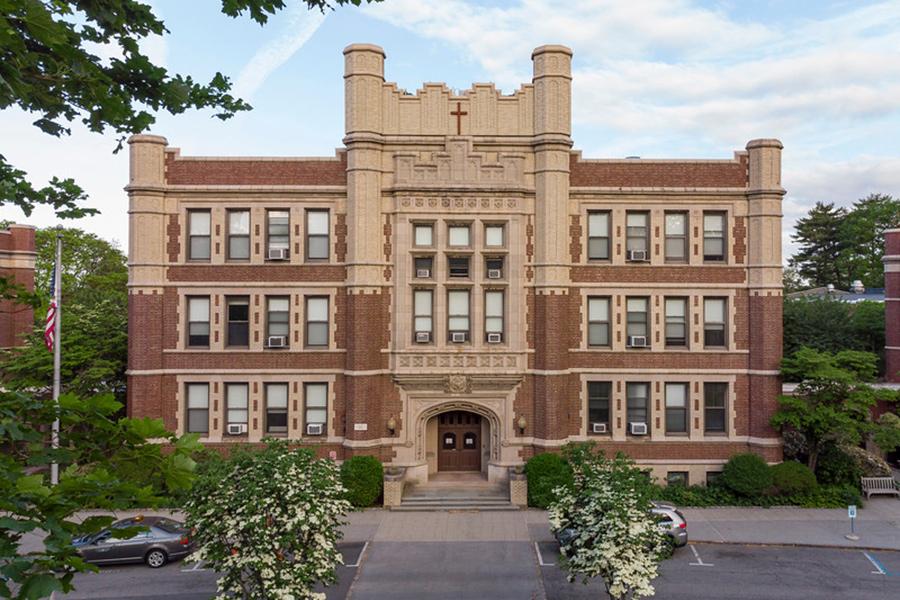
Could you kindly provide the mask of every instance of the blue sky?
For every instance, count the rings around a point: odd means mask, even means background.
[[[216,0],[155,0],[153,4],[172,34],[147,41],[144,48],[167,68],[205,80],[219,70],[232,78],[238,92],[256,108],[224,123],[198,111],[176,116],[161,115],[152,130],[191,155],[332,155],[343,134],[342,48],[352,42],[372,42],[386,48],[386,78],[411,91],[426,81],[444,81],[452,88],[465,89],[473,82],[493,81],[507,93],[531,79],[530,49],[546,43],[563,43],[573,48],[573,138],[586,157],[667,157],[728,158],[754,137],[778,137],[784,142],[785,254],[792,252],[788,235],[793,221],[819,199],[845,205],[874,191],[900,196],[900,2],[773,0],[738,1],[642,0],[545,1],[393,0],[365,8],[342,8],[323,16],[305,11],[296,2],[262,28],[246,18],[235,20],[221,15]],[[29,125],[33,118],[14,109],[0,113],[0,132],[6,157],[40,182],[55,174],[75,177],[92,195],[90,203],[103,213],[78,224],[127,247],[126,154],[111,155],[115,139],[80,131],[62,142],[45,136]],[[54,224],[54,215],[42,210],[29,221],[39,225]],[[2,218],[24,221],[18,212],[4,207]]]

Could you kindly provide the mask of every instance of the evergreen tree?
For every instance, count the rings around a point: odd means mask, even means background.
[[[882,261],[885,243],[884,234],[887,229],[900,227],[900,199],[896,199],[889,195],[871,194],[867,197],[857,201],[849,212],[841,227],[840,234],[844,244],[841,263],[846,266],[849,278],[853,280],[860,280],[865,287],[884,287],[884,267]]]
[[[842,234],[842,223],[847,216],[847,211],[843,208],[835,208],[834,204],[817,202],[805,218],[798,219],[792,239],[800,244],[800,250],[789,260],[789,265],[797,270],[798,274],[809,281],[812,287],[819,287],[834,283],[835,287],[846,289],[850,283],[847,271],[841,268],[844,256],[845,244]]]

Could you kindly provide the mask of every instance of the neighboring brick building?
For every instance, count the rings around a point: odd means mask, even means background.
[[[658,473],[701,483],[734,453],[753,451],[774,462],[781,459],[781,440],[768,424],[780,390],[778,371],[782,345],[780,141],[763,138],[727,160],[587,160],[571,150],[571,51],[558,45],[535,49],[533,82],[506,96],[489,84],[477,84],[457,97],[444,84],[426,84],[413,96],[384,81],[384,51],[373,45],[352,45],[345,50],[346,136],[335,158],[212,158],[183,156],[161,136],[133,136],[131,144],[130,343],[129,410],[132,415],[161,417],[173,431],[199,430],[210,445],[257,440],[269,433],[312,444],[324,455],[374,454],[421,479],[438,470],[480,469],[492,479],[505,478],[507,467],[572,440],[596,440],[606,451],[623,450]]]
[[[34,291],[35,247],[35,228],[30,226],[14,224],[5,229],[0,229],[0,277],[8,279],[11,283],[22,286],[28,291]],[[7,348],[23,344],[22,336],[32,332],[34,316],[32,306],[0,299],[0,348]]]
[[[885,272],[885,336],[886,340],[885,355],[886,370],[884,375],[887,382],[900,383],[900,229],[890,229],[885,232],[886,247],[883,259]]]

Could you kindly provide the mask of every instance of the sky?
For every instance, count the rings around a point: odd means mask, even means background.
[[[474,82],[494,82],[507,94],[531,79],[531,50],[542,44],[561,43],[573,48],[573,140],[586,158],[729,158],[752,138],[775,137],[783,141],[784,255],[794,250],[790,235],[794,223],[818,200],[846,206],[871,193],[900,194],[900,1],[846,0],[558,0],[477,1],[471,0],[388,0],[371,6],[339,8],[322,16],[293,0],[263,28],[246,17],[233,19],[220,14],[218,0],[152,0],[156,12],[165,22],[170,34],[146,40],[143,47],[159,65],[206,82],[218,71],[230,77],[237,93],[255,108],[223,122],[205,110],[173,116],[161,113],[150,132],[164,136],[185,155],[333,156],[343,137],[343,47],[354,42],[376,43],[386,49],[386,79],[414,92],[423,82],[444,81],[453,89],[466,89]],[[102,214],[73,223],[127,248],[127,150],[114,155],[116,136],[91,134],[76,124],[70,138],[53,139],[30,125],[36,117],[13,108],[0,112],[0,152],[41,186],[50,176],[74,177],[91,196],[87,204]],[[50,210],[38,210],[29,219],[9,206],[0,208],[0,219],[46,226],[58,222]]]

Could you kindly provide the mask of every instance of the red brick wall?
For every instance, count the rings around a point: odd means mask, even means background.
[[[886,381],[900,383],[900,271],[885,271],[885,328],[886,346],[894,348],[886,348]],[[900,256],[900,231],[891,231],[886,234],[886,241],[885,256]],[[900,260],[892,261],[885,262],[886,270],[888,265],[894,268],[900,268]]]
[[[31,332],[34,325],[34,314],[32,306],[13,302],[9,300],[0,300],[0,348],[17,346],[22,344],[22,336]],[[0,252],[9,253],[14,256],[20,252],[30,257],[35,250],[35,230],[29,227],[12,227],[5,230],[0,230]],[[14,284],[22,286],[28,291],[34,291],[34,269],[4,268],[0,267],[0,276],[9,280]]]
[[[335,159],[323,160],[225,160],[212,158],[199,160],[194,159],[186,160],[178,158],[174,152],[168,151],[166,155],[166,182],[172,185],[346,185],[346,153],[341,151]]]
[[[223,265],[199,264],[170,266],[167,270],[168,280],[172,282],[253,282],[262,280],[275,282],[292,281],[302,282],[307,281],[343,281],[347,275],[345,266],[330,264],[278,265],[268,264],[264,266],[245,264],[227,264]]]
[[[701,188],[718,187],[746,187],[748,183],[748,158],[742,154],[738,162],[688,162],[666,161],[600,162],[583,162],[577,153],[572,153],[570,160],[570,187],[693,187]]]

